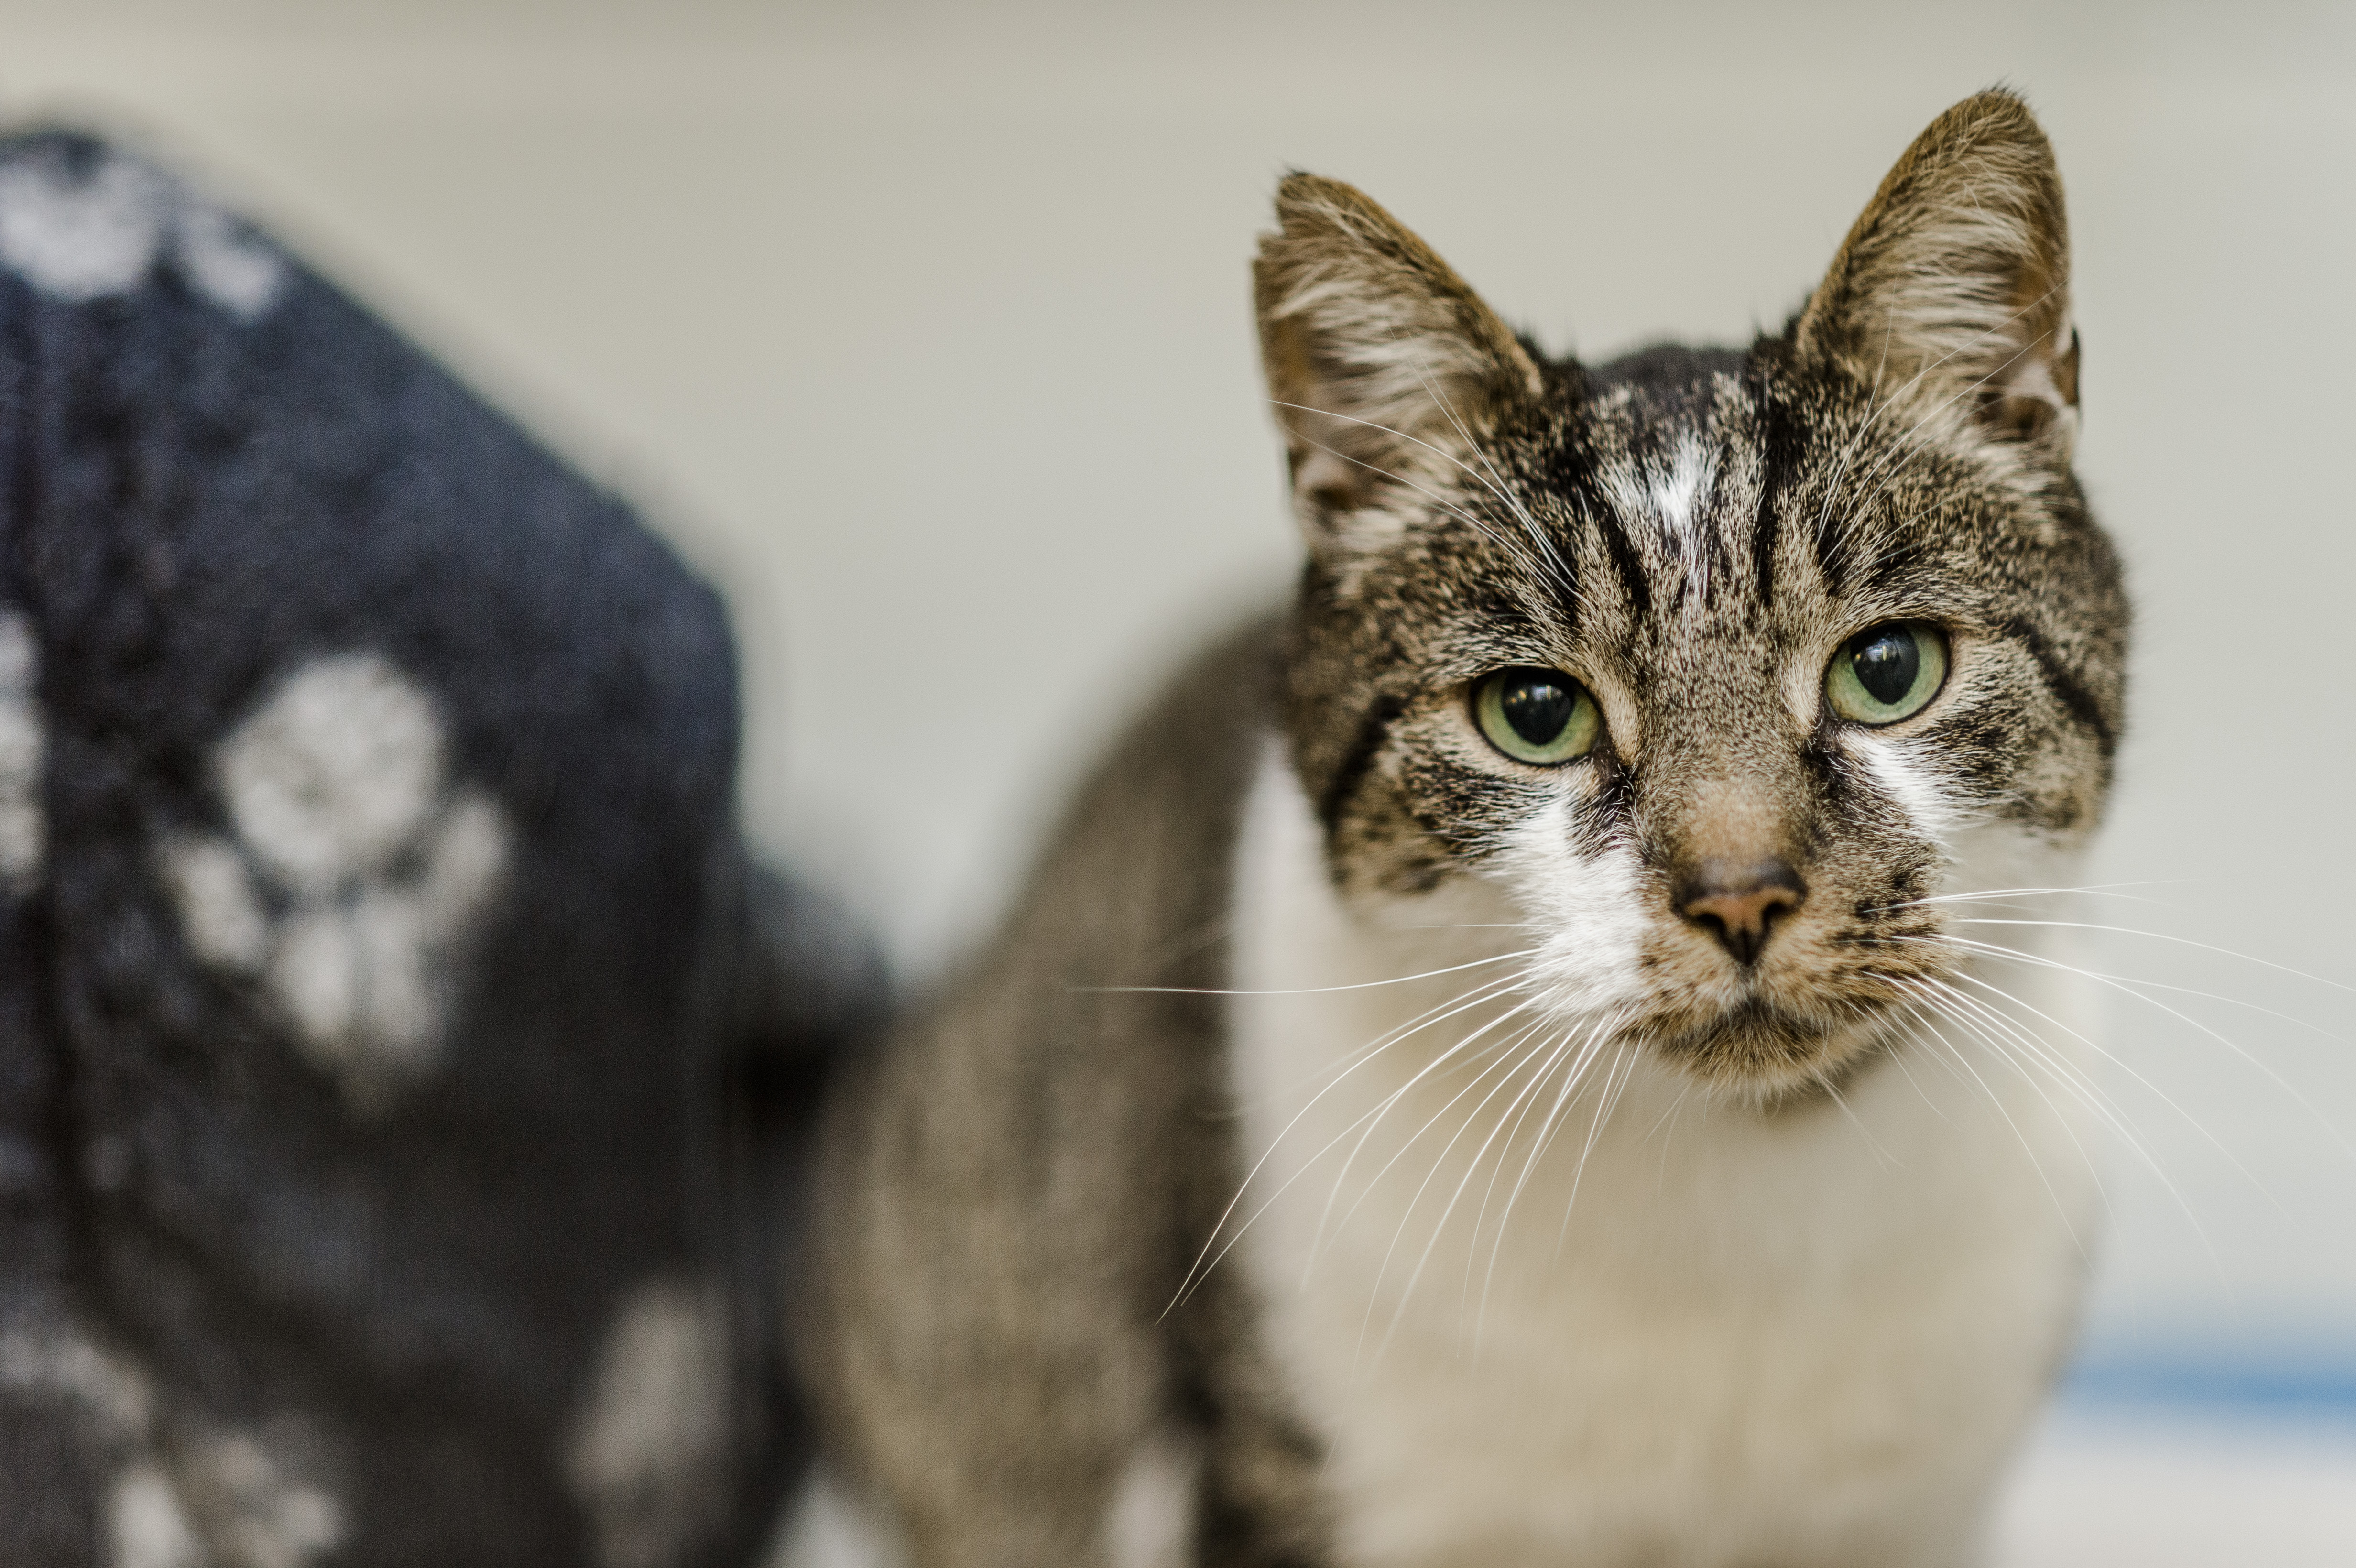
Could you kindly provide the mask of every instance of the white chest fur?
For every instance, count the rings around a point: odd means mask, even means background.
[[[1511,997],[1448,1008],[1510,971],[1519,913],[1496,896],[1405,911],[1377,932],[1342,908],[1325,875],[1315,827],[1289,769],[1271,753],[1256,784],[1239,852],[1232,1071],[1248,1162],[1267,1155],[1236,1215],[1250,1221],[1226,1265],[1249,1270],[1299,1408],[1327,1444],[1344,1561],[1352,1568],[1560,1564],[1724,1568],[1951,1565],[1973,1561],[1987,1495],[2068,1335],[2095,1187],[2066,1091],[1955,1028],[1874,1063],[1832,1102],[1763,1113],[1706,1099],[1637,1051],[1594,1044],[1581,1089],[1562,1099],[1565,1072],[1596,1037],[1508,1012]],[[2002,976],[2047,1049],[2080,1070],[2085,1001],[2049,972],[2019,965]],[[1409,984],[1394,976],[1469,964]]]

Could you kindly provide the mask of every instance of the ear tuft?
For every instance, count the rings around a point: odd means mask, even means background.
[[[1882,394],[1930,419],[1949,409],[1971,417],[1987,438],[2020,443],[2065,464],[2076,432],[2078,347],[2070,312],[2068,240],[2062,184],[2050,144],[2024,102],[2008,91],[1993,90],[1955,104],[1920,135],[1884,179],[1798,320],[1800,352],[1838,358],[1876,381]]]
[[[1291,461],[1296,505],[1313,545],[1327,541],[1349,516],[1379,505],[1439,461],[1431,447],[1449,447],[1494,419],[1503,406],[1539,392],[1540,372],[1510,331],[1436,253],[1371,199],[1342,182],[1295,172],[1281,182],[1275,203],[1280,229],[1263,236],[1254,271],[1265,376]]]

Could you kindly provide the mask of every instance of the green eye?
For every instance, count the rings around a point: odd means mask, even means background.
[[[1849,640],[1833,658],[1826,680],[1826,699],[1834,712],[1842,719],[1875,727],[1898,722],[1922,710],[1941,689],[1947,669],[1947,646],[1944,635],[1934,628],[1918,624],[1890,623],[1868,629]]]
[[[1473,709],[1482,732],[1496,748],[1514,760],[1536,765],[1550,765],[1572,761],[1592,750],[1601,731],[1601,714],[1590,694],[1576,681],[1558,670],[1518,667],[1495,672],[1479,681],[1474,691]]]

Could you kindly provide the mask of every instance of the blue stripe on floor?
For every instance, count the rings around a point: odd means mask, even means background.
[[[2092,1356],[2072,1368],[2059,1391],[2063,1406],[2088,1410],[2126,1407],[2173,1407],[2190,1413],[2356,1421],[2356,1360],[2336,1357],[2312,1360],[2205,1358],[2196,1355],[2111,1355]]]

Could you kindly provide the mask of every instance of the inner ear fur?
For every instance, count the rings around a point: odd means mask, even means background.
[[[1437,254],[1375,202],[1347,184],[1296,172],[1280,184],[1275,202],[1280,229],[1263,236],[1253,272],[1264,368],[1274,412],[1288,446],[1297,510],[1313,545],[1326,541],[1342,523],[1450,464],[1433,447],[1453,452],[1510,401],[1537,395],[1541,372],[1513,334]]]
[[[1880,397],[1929,421],[1952,409],[1990,438],[2026,444],[2066,462],[2077,426],[2079,353],[2070,309],[2067,228],[2062,183],[2050,144],[2019,97],[1997,89],[1969,98],[1943,113],[1902,155],[1852,229],[1797,324],[1801,352],[1836,357],[1876,383]]]

